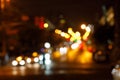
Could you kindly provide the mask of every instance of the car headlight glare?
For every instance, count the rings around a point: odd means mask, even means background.
[[[12,63],[13,66],[17,66],[18,64],[19,63],[15,60],[13,60]]]
[[[21,65],[25,65],[25,61],[23,60],[22,60],[18,63]]]
[[[37,58],[34,58],[34,62],[39,62],[39,58],[35,57]]]
[[[26,62],[29,63],[31,63],[31,58],[27,58]]]

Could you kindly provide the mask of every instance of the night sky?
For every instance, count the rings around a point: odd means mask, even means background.
[[[108,4],[107,0],[17,0],[16,2],[16,6],[19,7],[20,10],[30,15],[49,16],[58,15],[56,14],[61,14],[61,13],[72,22],[76,23],[77,24],[83,22],[91,23],[95,22],[96,19],[102,15],[102,7],[101,7],[102,5],[107,3]]]

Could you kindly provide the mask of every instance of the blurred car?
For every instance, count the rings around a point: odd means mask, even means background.
[[[114,68],[112,64],[112,69],[111,73],[113,77],[114,80],[120,80],[120,61],[117,61],[115,65],[114,64]]]
[[[20,56],[16,57],[16,58],[12,60],[12,66],[24,66],[25,64],[29,64],[38,63],[39,61],[39,57],[31,57],[23,56]]]
[[[12,66],[21,66],[25,65],[26,62],[25,61],[23,56],[19,56],[17,57],[13,60],[12,61]]]
[[[51,62],[50,54],[48,53],[43,54],[45,55],[41,54],[36,56],[19,56],[12,60],[11,64],[13,65],[11,66],[23,66],[27,64],[32,64],[37,63],[45,65],[46,64],[50,64]]]
[[[94,52],[93,53],[93,60],[96,62],[106,62],[110,59],[107,58],[109,57],[106,52],[106,51],[99,49]]]
[[[29,64],[38,63],[39,61],[39,57],[26,57],[25,60],[27,64]]]

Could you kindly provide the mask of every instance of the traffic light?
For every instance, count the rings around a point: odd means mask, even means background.
[[[39,27],[40,29],[44,29],[45,18],[43,17],[35,17],[35,25]]]
[[[40,17],[39,27],[40,29],[44,29],[44,17]]]

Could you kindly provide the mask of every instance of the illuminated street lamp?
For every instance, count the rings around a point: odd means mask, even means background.
[[[55,31],[56,34],[61,34],[62,31],[57,29]]]
[[[85,23],[84,25],[83,23],[80,27],[82,28],[80,29],[85,29],[86,27]]]
[[[86,27],[86,32],[90,32],[91,31],[90,27]]]
[[[48,23],[44,23],[44,28],[48,28],[49,24],[48,26]]]
[[[50,48],[51,46],[49,42],[45,42],[44,47],[46,48]]]
[[[91,32],[91,29],[88,25],[85,29],[86,31],[84,35],[83,36],[83,40],[87,40],[87,39]]]

